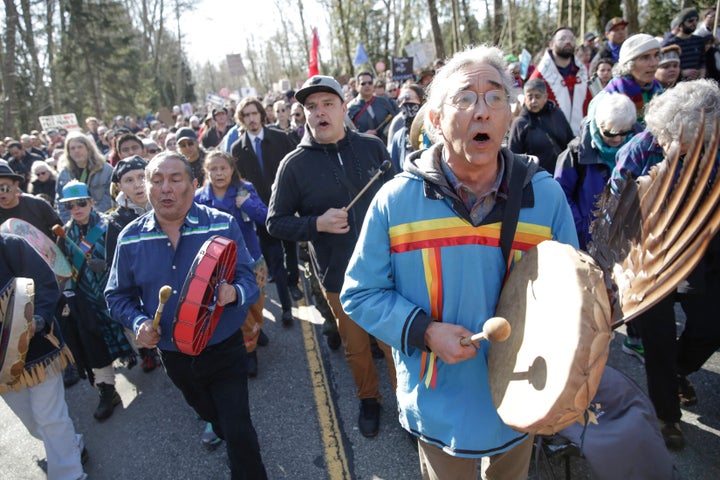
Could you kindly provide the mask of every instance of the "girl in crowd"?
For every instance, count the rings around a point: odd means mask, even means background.
[[[239,225],[249,252],[255,262],[254,270],[260,293],[258,301],[250,307],[247,318],[242,328],[246,348],[248,352],[248,376],[254,377],[258,374],[257,345],[266,345],[268,341],[262,330],[267,268],[264,258],[261,253],[259,241],[255,229],[256,222],[264,225],[267,217],[267,208],[258,195],[252,183],[243,181],[234,167],[234,159],[230,154],[214,149],[205,157],[204,166],[206,173],[206,184],[195,192],[195,202],[223,211],[232,215]],[[219,441],[208,423],[201,439],[207,445],[216,445]]]

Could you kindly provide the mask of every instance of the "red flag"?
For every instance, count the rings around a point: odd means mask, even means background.
[[[312,45],[310,54],[309,69],[309,78],[315,75],[319,75],[319,65],[318,54],[320,42],[318,37],[317,28],[313,28],[313,34]]]

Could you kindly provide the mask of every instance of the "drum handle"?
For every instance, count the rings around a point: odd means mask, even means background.
[[[172,289],[169,285],[165,285],[159,289],[159,302],[154,318],[152,325],[153,330],[157,331],[162,313],[165,305],[172,293]]]

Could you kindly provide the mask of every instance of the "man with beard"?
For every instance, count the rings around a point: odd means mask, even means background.
[[[529,78],[540,78],[547,84],[548,100],[555,103],[564,114],[575,135],[579,134],[581,122],[587,111],[592,95],[588,88],[588,75],[586,67],[574,58],[575,40],[574,32],[568,27],[561,27],[553,33],[549,46],[538,66]]]
[[[680,61],[681,72],[680,77],[680,81],[689,80],[693,80],[705,77],[705,42],[704,38],[693,34],[697,26],[699,16],[697,10],[693,8],[685,8],[678,14],[679,26],[678,32],[663,42],[661,46],[677,45],[681,48]]]

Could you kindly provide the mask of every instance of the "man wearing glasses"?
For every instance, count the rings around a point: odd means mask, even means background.
[[[196,132],[192,128],[186,127],[182,127],[176,133],[176,142],[178,149],[188,160],[192,168],[193,175],[197,182],[197,186],[204,185],[205,173],[203,164],[206,153],[204,149],[200,146]]]
[[[705,39],[693,33],[697,27],[699,16],[697,10],[693,8],[685,8],[678,14],[679,26],[676,33],[662,43],[663,47],[670,45],[677,45],[681,48],[680,59],[680,67],[681,69],[680,80],[694,80],[705,77]]]
[[[397,106],[392,104],[388,99],[383,96],[378,96],[374,95],[374,78],[373,74],[367,71],[362,71],[356,77],[359,88],[359,93],[353,100],[348,103],[348,115],[359,131],[379,137],[384,142],[388,141],[384,130],[389,124],[392,119],[399,111]]]
[[[527,229],[542,233],[534,242],[552,239],[578,246],[571,212],[559,185],[526,156],[516,155],[501,146],[512,119],[508,97],[513,87],[499,48],[483,46],[457,53],[437,74],[429,88],[426,103],[425,129],[437,142],[433,147],[412,153],[404,162],[405,171],[384,185],[372,201],[346,274],[340,298],[344,309],[361,327],[392,347],[397,373],[397,396],[401,426],[417,438],[423,479],[477,479],[477,461],[481,459],[482,479],[527,479],[533,437],[513,430],[499,419],[488,388],[487,344],[462,346],[459,340],[481,331],[486,320],[494,315],[507,265],[498,225],[514,201],[519,217],[516,230],[520,236]],[[508,243],[521,251],[531,248],[514,244],[512,234]]]

